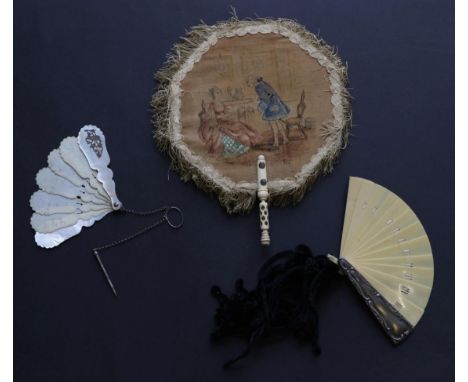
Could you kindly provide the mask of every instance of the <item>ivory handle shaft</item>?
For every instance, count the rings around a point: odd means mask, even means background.
[[[258,186],[257,195],[260,201],[259,203],[260,219],[261,238],[260,240],[262,245],[270,245],[269,227],[268,206],[267,202],[269,197],[267,177],[266,162],[264,155],[259,155],[257,159],[257,170]]]

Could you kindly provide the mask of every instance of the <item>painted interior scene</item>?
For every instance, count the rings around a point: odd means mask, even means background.
[[[327,72],[319,63],[300,48],[285,38],[275,34],[221,38],[194,66],[182,83],[183,93],[181,111],[182,133],[184,140],[193,152],[201,156],[235,181],[251,181],[255,179],[255,158],[260,153],[266,155],[269,162],[270,177],[282,177],[288,174],[297,173],[312,157],[325,142],[320,133],[320,127],[332,119],[332,111],[330,85]]]

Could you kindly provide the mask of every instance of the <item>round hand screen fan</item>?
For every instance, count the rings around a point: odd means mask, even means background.
[[[290,205],[298,202],[318,175],[330,172],[339,153],[346,143],[351,114],[345,67],[333,49],[296,22],[285,19],[262,19],[241,21],[235,18],[210,26],[203,24],[192,28],[180,43],[176,44],[165,65],[156,75],[159,85],[152,102],[154,112],[155,138],[160,148],[170,155],[173,167],[178,170],[184,180],[192,180],[205,191],[216,194],[221,204],[230,212],[247,212],[254,206],[257,189],[256,163],[258,155],[264,155],[268,166],[268,182],[269,200],[274,205]]]

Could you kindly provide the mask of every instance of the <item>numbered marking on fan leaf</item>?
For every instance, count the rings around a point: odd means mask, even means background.
[[[358,253],[370,243],[375,243],[375,240],[381,232],[387,233],[394,229],[395,213],[394,207],[397,203],[397,201],[393,195],[386,194],[382,202],[376,205],[379,212],[378,214],[368,213],[362,213],[358,216],[353,216],[353,222],[356,217],[356,235],[351,242],[346,245],[348,252],[354,254]]]
[[[369,265],[373,264],[377,266],[385,265],[392,266],[399,266],[407,268],[429,268],[432,272],[434,267],[432,255],[428,254],[424,254],[407,256],[402,256],[398,255],[392,256],[391,254],[396,252],[389,252],[389,256],[380,257],[376,258],[370,257],[359,259],[352,260],[354,266],[355,264],[358,268],[361,264],[365,265]]]
[[[387,189],[370,181],[360,178],[351,177],[348,192],[348,199],[344,222],[340,257],[347,260],[376,290],[406,318],[411,325],[415,326],[421,317],[428,302],[432,288],[434,276],[434,267],[431,246],[425,230],[416,215],[404,201]]]
[[[413,279],[409,280],[404,277],[404,272],[396,274],[391,274],[385,273],[385,269],[378,269],[365,266],[360,267],[365,274],[372,276],[380,281],[390,289],[399,291],[403,293],[414,303],[422,308],[428,300],[432,286],[432,275],[428,275],[425,279],[421,278],[417,280]],[[411,274],[416,275],[416,271],[414,268]],[[424,282],[431,283],[428,285],[424,285]],[[424,304],[420,303],[424,300]]]
[[[385,264],[378,266],[378,270],[391,276],[400,279],[402,283],[406,280],[420,284],[428,289],[432,285],[433,279],[433,272],[431,268],[425,267],[408,267],[404,265],[389,265]],[[360,267],[364,267],[366,269],[373,270],[375,266],[374,264],[360,264]]]
[[[413,289],[403,283],[399,284],[397,288],[389,286],[378,277],[375,276],[364,271],[362,275],[381,293],[383,297],[397,309],[398,307],[394,305],[394,301],[399,301],[401,305],[406,308],[404,313],[400,308],[399,310],[410,323],[414,327],[424,313],[424,309],[427,303],[427,300],[418,298]],[[403,292],[408,290],[408,293]]]

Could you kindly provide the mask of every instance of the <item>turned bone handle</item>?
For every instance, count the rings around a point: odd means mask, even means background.
[[[267,202],[269,195],[267,181],[266,161],[264,155],[259,155],[257,159],[257,166],[258,186],[257,195],[260,201],[259,204],[260,218],[261,240],[260,240],[262,245],[269,245],[270,243],[269,229],[268,206]]]

